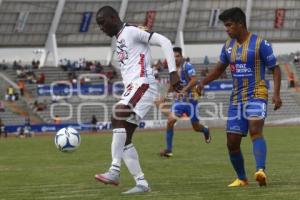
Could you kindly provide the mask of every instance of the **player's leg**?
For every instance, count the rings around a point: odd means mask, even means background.
[[[267,148],[265,140],[262,133],[264,122],[264,120],[249,120],[249,132],[251,136],[253,147],[253,153],[255,158],[256,164],[256,169],[255,178],[257,182],[258,182],[260,186],[265,186],[266,184],[266,180],[267,178],[265,172],[265,164],[266,160]]]
[[[123,152],[123,160],[129,171],[132,175],[133,176],[136,183],[136,187],[135,187],[130,190],[126,192],[123,193],[125,194],[135,193],[142,192],[148,192],[150,189],[149,185],[146,179],[145,178],[140,165],[139,158],[137,151],[132,142],[132,137],[137,125],[129,122],[127,122],[126,125],[127,138]]]
[[[244,186],[248,184],[244,165],[244,161],[242,152],[240,148],[241,141],[242,139],[242,135],[234,133],[229,133],[228,131],[227,136],[227,148],[229,153],[229,157],[232,165],[237,175],[237,179],[227,186],[232,187]]]
[[[266,147],[266,143],[262,133],[263,130],[264,120],[249,120],[249,131],[253,145],[253,152],[256,162],[256,170],[263,169],[264,171],[265,167],[266,153],[267,152]]]
[[[246,107],[246,116],[248,117],[249,121],[249,131],[251,138],[253,146],[253,153],[255,158],[256,164],[256,169],[255,178],[257,182],[258,182],[260,186],[265,186],[266,184],[266,180],[267,178],[265,172],[265,166],[267,150],[266,142],[263,136],[263,132],[264,120],[266,116],[266,102],[261,100],[255,100],[255,99],[248,103]]]
[[[145,84],[142,80],[135,85],[140,85],[133,96],[131,98],[129,102],[133,108],[134,118],[129,118],[131,119],[126,120],[125,126],[127,134],[126,144],[123,150],[123,159],[130,172],[133,176],[136,182],[136,186],[122,194],[129,194],[149,192],[151,190],[147,181],[145,178],[140,165],[139,160],[138,154],[136,149],[132,143],[131,139],[134,132],[137,126],[139,120],[143,118],[151,108],[151,107],[155,107],[154,102],[157,95],[157,86],[155,83],[151,84]]]
[[[208,127],[201,124],[199,122],[191,121],[192,126],[194,130],[194,131],[203,133],[204,139],[207,144],[211,142],[211,140],[210,129]]]
[[[191,99],[190,103],[187,108],[187,113],[190,118],[191,123],[194,130],[194,131],[203,133],[204,138],[206,143],[210,143],[211,139],[210,131],[208,127],[203,125],[199,122],[198,109],[199,109],[198,105],[198,101],[192,100]]]
[[[237,179],[227,186],[230,187],[237,187],[244,186],[248,185],[248,182],[245,170],[244,163],[243,155],[240,146],[242,138],[242,137],[246,135],[248,131],[248,122],[242,115],[242,110],[240,105],[230,105],[229,109],[228,110],[228,116],[226,132],[227,132],[227,147],[231,163],[237,175]]]
[[[172,152],[173,146],[173,140],[174,130],[174,126],[177,120],[176,118],[177,118],[171,111],[168,116],[167,126],[166,135],[166,149],[164,149],[160,151],[160,155],[164,157],[169,157],[173,156]]]
[[[113,110],[112,123],[113,133],[111,147],[111,151],[112,161],[111,166],[107,172],[102,174],[96,174],[95,177],[97,180],[106,184],[118,185],[119,183],[120,172],[122,156],[123,156],[123,151],[127,137],[126,126],[126,119],[129,118],[132,113],[130,106],[125,105],[121,104],[117,104]]]

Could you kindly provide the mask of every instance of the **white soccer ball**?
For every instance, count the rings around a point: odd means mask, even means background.
[[[63,128],[59,130],[56,134],[55,139],[55,144],[57,148],[61,151],[66,152],[74,151],[75,150],[79,147],[81,142],[81,138],[79,133],[76,129],[69,127],[65,128]]]

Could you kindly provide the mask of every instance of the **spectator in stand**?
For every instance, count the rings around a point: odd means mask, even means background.
[[[67,71],[68,70],[67,63],[67,59],[63,58],[65,59],[60,59],[59,62],[59,66],[64,70],[62,71]]]
[[[86,61],[85,67],[84,70],[89,71],[90,71],[90,67],[92,63],[90,61]]]
[[[36,61],[36,67],[35,65],[36,68],[34,69],[38,69],[40,65],[40,61],[38,61],[40,60]]]
[[[107,79],[110,81],[114,78],[113,75],[113,70],[111,69],[107,71],[106,74]]]
[[[74,67],[76,71],[80,71],[81,67],[80,69],[80,63],[77,61],[74,62]]]
[[[12,67],[14,70],[20,69],[20,65],[18,64],[16,60],[14,60]]]
[[[19,80],[18,82],[18,86],[20,91],[20,95],[23,96],[24,96],[25,84],[23,80]]]
[[[37,69],[36,66],[36,61],[34,59],[32,62],[32,67],[33,69]]]
[[[4,123],[3,124],[1,117],[0,120],[0,136],[1,138],[3,133],[5,138],[7,137],[7,133]]]
[[[43,110],[47,109],[47,104],[40,102],[37,101],[39,100],[35,100],[34,105],[34,111],[38,112],[39,111],[45,111]]]
[[[300,60],[299,55],[295,54],[294,59],[294,63],[299,63],[299,58]]]
[[[24,68],[22,67],[18,68],[17,67],[16,72],[17,78],[26,78],[26,73]]]
[[[4,102],[2,101],[0,101],[0,112],[5,112]]]
[[[67,71],[71,71],[72,69],[72,64],[70,60],[68,59],[66,59],[65,62],[66,67]]]
[[[84,69],[84,64],[83,66],[84,60],[84,58],[80,58],[78,62],[79,66],[80,71],[81,70]]]
[[[95,115],[93,115],[92,118],[91,122],[92,126],[92,131],[97,131],[97,125],[98,121]]]
[[[76,71],[73,71],[68,73],[68,78],[69,80],[72,84],[76,84],[77,82],[77,76],[75,72]]]
[[[46,77],[44,73],[45,72],[41,72],[39,76],[39,79],[37,80],[37,84],[45,84]]]
[[[103,67],[101,63],[99,61],[98,63],[97,61],[96,66],[95,72],[98,73],[102,73],[103,71]]]
[[[30,65],[25,65],[25,69],[27,69],[27,72],[33,72],[33,70],[34,66],[35,64],[36,65],[34,60],[34,64],[33,66],[32,64]]]
[[[91,61],[89,68],[90,66],[90,72],[95,73],[96,71],[96,65],[92,62]]]
[[[15,92],[13,96],[14,97],[14,101],[17,101],[19,98],[19,93],[17,92]]]
[[[209,65],[210,63],[208,56],[205,56],[204,59],[204,65]]]
[[[27,78],[28,83],[34,84],[37,83],[37,79],[35,73],[33,71],[29,71],[27,74],[26,80]]]
[[[5,60],[3,59],[1,64],[0,65],[0,69],[5,70],[8,68],[8,67]]]
[[[10,86],[7,88],[7,93],[5,97],[5,99],[11,101],[15,101],[15,98],[14,93],[15,95],[14,88]]]

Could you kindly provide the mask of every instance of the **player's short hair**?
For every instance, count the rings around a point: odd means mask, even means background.
[[[100,8],[97,12],[96,16],[98,16],[101,12],[103,15],[104,16],[118,16],[118,13],[113,7],[109,6],[104,6]]]
[[[246,22],[246,16],[242,9],[238,7],[235,7],[228,9],[222,12],[219,16],[219,20],[221,20],[223,22],[230,20],[234,22],[242,23],[245,27],[247,27]]]
[[[174,47],[173,50],[173,52],[177,52],[178,53],[182,56],[182,48],[180,47]]]

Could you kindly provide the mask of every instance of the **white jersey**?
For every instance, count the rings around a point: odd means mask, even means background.
[[[116,46],[116,50],[122,76],[124,85],[126,86],[133,81],[141,77],[145,77],[151,79],[155,79],[153,73],[151,66],[151,57],[150,50],[149,41],[152,35],[153,34],[136,27],[125,24],[117,36]]]
[[[125,89],[120,101],[117,103],[132,106],[133,110],[140,119],[144,117],[150,108],[153,107],[153,103],[157,96],[158,92],[158,88],[151,65],[151,61],[150,44],[155,45],[160,45],[167,59],[169,72],[176,71],[175,62],[172,46],[170,40],[163,36],[157,33],[150,33],[137,27],[124,24],[123,28],[119,32],[116,37],[116,50],[120,66],[121,73]],[[134,119],[131,123],[137,123]]]

